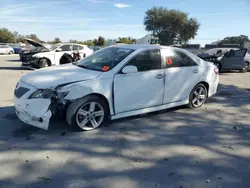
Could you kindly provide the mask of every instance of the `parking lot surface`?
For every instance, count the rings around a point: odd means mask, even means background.
[[[62,121],[54,122],[48,131],[26,125],[18,120],[15,114],[12,98],[15,85],[21,77],[31,71],[21,68],[16,54],[11,56],[0,56],[0,183],[0,187],[9,188],[15,187],[22,188],[46,187],[57,188],[88,188],[92,187],[109,188],[152,188],[156,187],[171,188],[250,188],[250,182],[250,96],[250,73],[227,72],[220,75],[220,83],[217,94],[213,97],[201,109],[190,109],[183,107],[168,110],[116,121],[106,127],[88,132],[74,132]]]

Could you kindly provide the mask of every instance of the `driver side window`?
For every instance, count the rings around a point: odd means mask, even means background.
[[[127,65],[132,65],[137,67],[138,72],[147,71],[158,69],[161,69],[161,57],[160,50],[158,49],[152,49],[154,50],[149,50],[141,52],[134,57],[130,61]]]

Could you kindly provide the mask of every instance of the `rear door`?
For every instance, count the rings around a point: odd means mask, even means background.
[[[73,45],[73,52],[78,53],[79,51],[80,57],[81,58],[83,58],[85,56],[84,51],[84,47],[80,45],[74,44]]]
[[[181,51],[174,49],[162,49],[162,54],[165,60],[164,61],[166,65],[165,74],[165,88],[163,102],[164,104],[181,101],[186,99],[189,95],[194,86],[199,82],[202,74],[202,71],[197,63],[190,57],[185,53]]]
[[[59,65],[60,64],[60,60],[63,54],[66,53],[70,55],[72,54],[72,45],[70,44],[65,44],[59,47],[60,48],[62,49],[62,51],[57,51],[56,49],[55,54],[55,65]]]
[[[243,68],[244,62],[244,58],[246,54],[247,50],[245,49],[241,49],[243,50],[237,50],[231,51],[226,53],[221,60],[222,65],[222,69],[227,70],[234,69],[238,70],[239,68],[239,70]]]

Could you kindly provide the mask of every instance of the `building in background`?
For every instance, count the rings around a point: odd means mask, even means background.
[[[148,35],[145,36],[136,40],[136,44],[158,44],[159,43],[159,39],[157,37],[153,37],[153,36],[148,34]]]

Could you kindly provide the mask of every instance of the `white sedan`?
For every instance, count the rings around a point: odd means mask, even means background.
[[[44,129],[48,129],[51,121],[51,117],[60,114],[65,115],[68,125],[72,126],[85,130],[92,130],[104,124],[109,120],[151,112],[182,105],[188,105],[193,108],[201,107],[206,101],[206,99],[216,93],[219,79],[218,70],[216,66],[211,63],[204,61],[198,57],[187,51],[182,49],[171,47],[147,45],[114,45],[100,50],[74,64],[70,64],[38,70],[23,76],[16,86],[14,101],[17,115],[19,119],[28,124]]]
[[[7,45],[0,45],[0,54],[10,54],[10,55],[14,53],[14,49]]]

